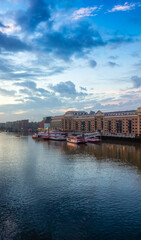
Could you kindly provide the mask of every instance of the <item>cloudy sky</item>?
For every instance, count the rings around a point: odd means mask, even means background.
[[[40,120],[45,116],[62,114],[68,110],[76,110],[95,111],[100,110],[104,111],[125,110],[137,109],[141,104],[141,1],[107,0],[77,0],[73,1],[67,0],[0,0],[0,122],[10,121],[29,118],[32,122]]]

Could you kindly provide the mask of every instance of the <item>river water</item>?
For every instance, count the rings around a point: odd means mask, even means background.
[[[0,240],[34,240],[38,239],[45,240],[120,240],[141,239],[141,144],[134,144],[110,142],[104,142],[99,145],[90,144],[78,146],[64,142],[46,141],[44,142],[32,140],[31,136],[15,137],[15,134],[0,133]]]

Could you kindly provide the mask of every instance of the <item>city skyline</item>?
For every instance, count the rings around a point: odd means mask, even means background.
[[[141,106],[141,34],[140,30],[141,22],[141,1],[107,1],[77,0],[71,3],[67,0],[60,1],[56,0],[5,0],[4,2],[0,0],[0,50],[1,54],[0,59],[0,122],[19,120],[24,118],[33,121],[39,121],[44,116],[64,114],[68,110],[96,111],[100,110],[104,112],[136,109]]]

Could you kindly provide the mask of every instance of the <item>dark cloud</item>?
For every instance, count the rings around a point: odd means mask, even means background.
[[[44,50],[47,52],[55,54],[56,56],[65,60],[69,60],[72,56],[78,57],[82,57],[87,53],[93,48],[101,47],[106,45],[106,44],[103,40],[98,32],[94,30],[94,28],[88,23],[84,22],[79,25],[75,26],[62,27],[57,31],[53,31],[49,33],[44,34],[41,38],[40,36],[36,41],[36,45],[41,44]]]
[[[136,76],[132,76],[131,79],[133,83],[133,87],[136,88],[137,88],[141,87],[141,77]]]
[[[49,87],[49,88],[55,92],[59,93],[61,97],[74,98],[78,97],[79,96],[83,96],[83,97],[87,95],[86,93],[81,92],[77,92],[75,86],[75,84],[73,82],[69,81],[65,82],[61,82],[55,85],[50,84]]]
[[[35,82],[33,81],[26,81],[22,82],[17,82],[13,84],[20,87],[24,87],[24,89],[22,89],[21,88],[20,93],[27,94],[28,96],[32,96],[30,95],[33,94],[41,96],[46,96],[50,95],[50,92],[43,88],[37,88],[37,86]]]
[[[108,66],[113,67],[119,66],[117,63],[110,61],[108,62]]]
[[[8,28],[10,27],[6,26],[1,22],[0,23],[0,27],[3,28]]]
[[[97,62],[95,60],[91,60],[89,61],[89,65],[91,68],[95,68],[97,66]]]
[[[32,81],[26,81],[24,82],[20,82],[14,83],[14,85],[19,86],[25,87],[33,90],[36,89],[36,83]]]
[[[3,49],[7,51],[14,52],[18,52],[23,51],[30,50],[30,47],[25,43],[21,41],[21,40],[14,36],[9,36],[1,32],[0,33],[0,49]]]
[[[29,31],[31,32],[35,30],[39,23],[40,24],[41,22],[45,22],[49,20],[50,16],[50,12],[48,6],[44,0],[29,0],[29,6],[27,10],[25,11],[18,11],[16,15],[16,20],[17,24],[21,26],[22,28],[22,30]]]

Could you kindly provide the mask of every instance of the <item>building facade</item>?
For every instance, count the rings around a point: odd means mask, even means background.
[[[65,113],[62,117],[62,127],[63,131],[74,132],[100,132],[104,134],[102,135],[110,135],[114,134],[119,135],[117,134],[128,135],[134,135],[141,136],[141,107],[136,110],[128,111],[108,112],[104,112],[104,113],[100,111],[96,112],[97,113],[93,112],[88,113],[83,111],[70,111]]]
[[[51,124],[50,123],[50,128],[54,130],[63,130],[63,124],[62,126],[63,120],[62,122],[63,116],[63,115],[59,116],[56,116],[52,117]]]
[[[20,121],[6,122],[5,127],[6,130],[16,132],[27,132],[28,130],[29,125],[27,124],[29,124],[29,120],[18,120]]]

